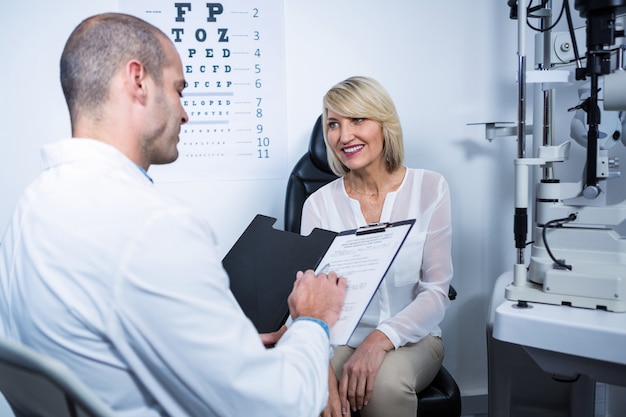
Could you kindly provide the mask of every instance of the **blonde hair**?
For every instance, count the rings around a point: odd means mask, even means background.
[[[341,177],[350,171],[337,157],[328,142],[328,114],[329,110],[343,117],[354,118],[364,118],[377,121],[381,124],[383,133],[383,150],[387,172],[393,172],[403,164],[404,154],[403,136],[399,118],[394,104],[389,94],[379,82],[369,77],[361,76],[355,76],[342,81],[331,88],[325,95],[323,99],[323,128],[324,138],[327,149],[327,156],[330,168],[337,175]]]

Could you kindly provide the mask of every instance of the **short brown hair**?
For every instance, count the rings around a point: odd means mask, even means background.
[[[67,41],[60,60],[60,75],[62,88],[70,113],[70,117],[73,121],[80,112],[96,114],[100,105],[106,101],[110,82],[116,71],[129,60],[136,59],[141,62],[147,72],[157,83],[161,82],[163,69],[167,62],[163,41],[169,39],[161,30],[143,20],[133,16],[117,13],[106,13],[87,18],[76,27]]]

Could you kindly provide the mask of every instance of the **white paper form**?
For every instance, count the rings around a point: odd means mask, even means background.
[[[347,279],[347,289],[345,299],[339,319],[330,330],[331,345],[345,345],[348,341],[400,248],[413,225],[416,220],[408,220],[400,222],[373,225],[363,228],[340,233],[334,240],[319,264],[316,273],[333,271]]]

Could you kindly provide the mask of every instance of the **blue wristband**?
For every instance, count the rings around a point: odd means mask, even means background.
[[[294,320],[294,323],[300,320],[311,321],[316,323],[320,325],[324,330],[329,339],[330,339],[330,333],[329,328],[326,322],[322,320],[316,318],[310,317],[298,317],[298,318]]]

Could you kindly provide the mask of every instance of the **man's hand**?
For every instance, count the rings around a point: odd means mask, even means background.
[[[295,319],[301,316],[306,317],[312,317],[325,321],[330,327],[338,320],[345,296],[347,282],[345,278],[338,277],[334,271],[327,274],[320,274],[316,277],[313,270],[308,270],[305,272],[299,271],[296,276],[293,289],[288,299],[288,303],[290,311],[291,317]]]

